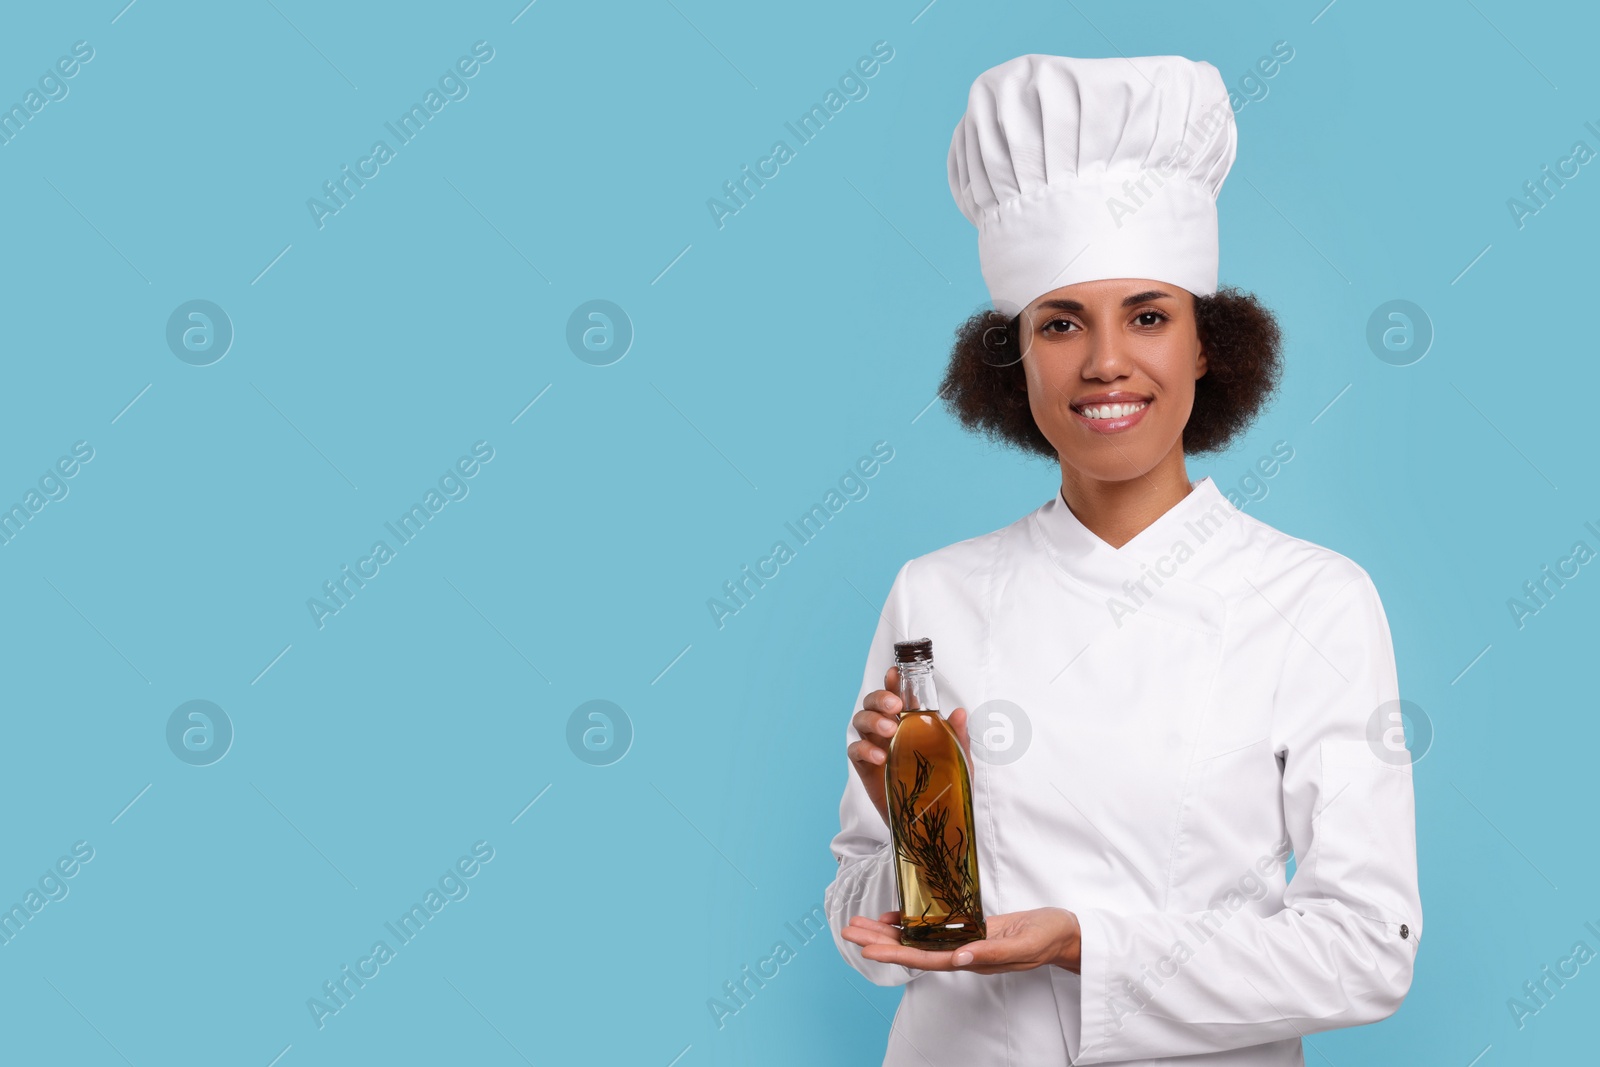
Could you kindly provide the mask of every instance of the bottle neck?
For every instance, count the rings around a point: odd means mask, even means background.
[[[939,711],[940,707],[934,682],[934,672],[931,660],[898,665],[900,680],[899,696],[902,704],[901,713],[916,711]]]

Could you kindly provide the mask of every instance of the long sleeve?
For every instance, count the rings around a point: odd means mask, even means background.
[[[825,893],[824,904],[834,941],[845,961],[874,984],[885,986],[903,985],[924,972],[919,969],[864,959],[860,946],[844,940],[841,932],[855,914],[874,918],[899,906],[889,829],[868,796],[856,772],[845,755],[846,784],[840,807],[840,830],[831,843],[831,851],[840,866]],[[893,662],[893,643],[905,639],[909,626],[908,563],[901,567],[892,585],[871,643],[860,690],[846,717],[845,745],[859,739],[849,721],[862,706],[866,695],[882,687],[884,674]]]
[[[1238,885],[1257,888],[1292,846],[1298,865],[1278,912],[1262,916],[1236,891],[1209,912],[1124,914],[1105,908],[1078,911],[1082,932],[1081,982],[1078,986],[1082,1046],[1070,1050],[1077,1064],[1196,1054],[1250,1046],[1381,1020],[1396,1011],[1409,988],[1423,924],[1417,879],[1411,764],[1382,760],[1368,742],[1368,723],[1379,708],[1399,698],[1391,632],[1377,592],[1365,570],[1345,560],[1324,587],[1335,591],[1305,604],[1284,657],[1274,704],[1274,744],[1282,769],[1282,802],[1288,840],[1255,871],[1241,869]],[[1054,979],[1059,997],[1073,985],[1061,971]]]

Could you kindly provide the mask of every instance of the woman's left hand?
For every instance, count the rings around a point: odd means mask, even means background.
[[[965,971],[990,974],[1031,969],[1052,964],[1078,974],[1080,966],[1081,930],[1075,913],[1059,908],[1044,908],[986,917],[985,922],[987,937],[949,950],[934,951],[901,945],[898,927],[899,912],[886,912],[875,921],[864,916],[854,916],[842,932],[844,939],[862,947],[862,956],[873,961],[899,964],[920,970]]]

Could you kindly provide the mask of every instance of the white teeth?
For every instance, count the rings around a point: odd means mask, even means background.
[[[1145,408],[1148,402],[1141,401],[1132,403],[1105,404],[1086,406],[1080,409],[1085,416],[1092,419],[1112,419],[1130,415]]]

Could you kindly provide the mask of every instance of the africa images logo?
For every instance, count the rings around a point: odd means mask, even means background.
[[[815,103],[793,122],[785,122],[784,126],[795,139],[795,147],[782,139],[774,141],[768,154],[757,161],[753,173],[750,164],[742,165],[738,178],[724,182],[723,193],[727,199],[708,198],[706,206],[718,230],[724,229],[727,219],[738,214],[769,181],[779,176],[782,168],[796,158],[798,148],[810,144],[823,130],[833,117],[843,111],[848,103],[866,99],[870,91],[868,80],[876,76],[895,56],[894,48],[884,39],[873,44],[870,56],[863,55],[838,78],[836,88],[828,88],[820,103]]]
[[[384,539],[375,540],[367,556],[357,559],[353,572],[349,564],[342,565],[339,576],[323,583],[324,599],[309,597],[305,603],[311,618],[319,631],[325,627],[325,621],[347,607],[357,594],[397,556],[399,548],[410,544],[448,503],[466,499],[470,492],[469,482],[496,456],[493,446],[484,439],[473,444],[470,456],[463,455],[437,479],[437,489],[429,487],[421,499],[394,521],[383,524],[396,543],[392,546]]]
[[[397,157],[398,149],[411,143],[426,127],[433,117],[443,111],[449,102],[465,101],[471,90],[467,82],[495,57],[495,50],[485,40],[473,44],[471,56],[461,56],[453,67],[446,69],[437,80],[437,89],[430,87],[425,93],[421,102],[415,102],[394,121],[383,124],[394,138],[394,145],[383,139],[375,140],[367,155],[359,159],[353,172],[349,164],[342,165],[338,178],[324,182],[323,193],[327,200],[309,197],[306,206],[318,231],[325,227],[326,219],[338,214],[370,180],[379,176],[381,168]]]
[[[479,840],[472,846],[470,854],[464,854],[425,890],[420,901],[415,902],[395,920],[384,923],[384,928],[392,938],[380,938],[373,943],[368,954],[357,959],[355,965],[343,964],[335,977],[324,982],[321,995],[307,998],[306,1006],[317,1029],[323,1030],[327,1019],[340,1013],[369,982],[377,978],[405,946],[409,945],[448,904],[465,900],[470,892],[470,883],[495,856],[495,850],[487,840]]]

